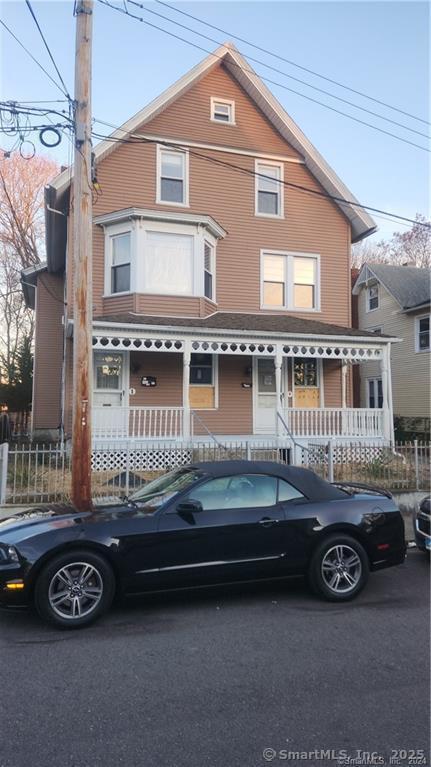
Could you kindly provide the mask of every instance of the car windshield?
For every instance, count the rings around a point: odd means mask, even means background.
[[[195,469],[176,469],[148,483],[142,488],[131,496],[128,500],[140,504],[138,505],[150,514],[176,495],[191,485],[203,475]]]

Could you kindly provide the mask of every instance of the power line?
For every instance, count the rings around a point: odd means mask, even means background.
[[[243,43],[290,65],[358,95],[380,105],[409,117],[425,124],[430,125],[429,121],[423,119],[408,112],[369,95],[313,70],[284,57],[235,34],[210,23],[191,14],[162,0],[154,0],[159,4],[215,30],[227,36],[238,40]]]
[[[160,139],[148,139],[143,137],[138,134],[129,134],[130,139],[123,139],[120,137],[106,136],[93,131],[94,135],[97,139],[129,144],[143,143],[150,144],[159,144],[175,150],[185,150],[191,155],[201,159],[233,170],[240,173],[273,181],[274,179],[256,171],[239,166],[232,163],[215,158],[197,151],[185,145],[181,145]],[[431,228],[431,224],[418,221],[404,216],[340,197],[323,191],[315,190],[293,182],[280,180],[278,183],[284,186],[296,189],[299,191],[328,199],[343,205],[347,205],[353,207],[392,217],[413,224],[417,224],[427,228]],[[127,134],[126,130],[101,120],[95,119],[95,122],[117,130],[121,130]]]
[[[45,47],[51,60],[61,83],[63,87],[64,92],[69,101],[73,101],[70,95],[51,51],[36,16],[34,11],[31,5],[30,0],[25,0],[26,4],[33,19],[35,23],[41,37]]]
[[[426,152],[430,152],[430,150],[407,139],[399,136],[391,132],[348,114],[331,106],[278,82],[264,76],[260,76],[262,80],[272,84],[297,95],[356,122],[388,136]],[[224,57],[220,56],[198,44],[193,42],[150,22],[143,18],[131,13],[125,9],[113,5],[106,0],[98,0],[98,2],[118,12],[126,15],[166,34],[212,56],[218,60],[223,61]],[[250,69],[245,69],[234,62],[230,63],[247,74],[256,74]]]
[[[0,23],[8,32],[14,39],[33,61],[45,74],[58,89],[64,94],[63,88],[57,82],[42,65],[25,46],[19,39],[12,31],[2,19],[0,19]]]
[[[431,139],[427,134],[378,113],[372,110],[361,106],[349,100],[336,95],[324,89],[307,82],[265,62],[247,54],[247,60],[252,61],[273,71],[283,76],[293,80],[305,86],[325,95],[335,99],[356,109],[360,110],[377,118],[383,120],[403,129],[428,139]],[[145,12],[156,16],[218,45],[223,45],[220,41],[191,28],[183,24],[155,11],[145,7],[142,3],[136,2],[136,0],[128,0],[128,2],[140,8]]]

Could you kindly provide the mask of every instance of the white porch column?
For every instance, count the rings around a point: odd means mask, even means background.
[[[391,393],[389,375],[390,377],[390,349],[389,345],[385,345],[382,353],[381,362],[382,393],[383,395],[383,430],[385,439],[392,442],[393,436],[393,426],[391,423],[391,411],[392,407],[391,402]]]
[[[388,342],[387,347],[387,360],[388,382],[388,402],[390,425],[390,440],[393,445],[395,441],[394,428],[393,401],[392,384],[391,361],[391,344],[392,343]]]
[[[347,381],[348,365],[347,360],[343,360],[342,363],[341,373],[342,381],[342,406],[343,410],[347,408]]]
[[[277,414],[282,408],[281,398],[282,388],[282,356],[281,349],[278,345],[276,348],[276,354],[274,362],[275,368],[275,377],[276,399],[276,410],[275,414],[276,426],[276,435],[279,436],[281,423],[279,418]]]
[[[190,374],[190,362],[191,354],[189,341],[184,341],[183,362],[183,438],[187,441],[190,437],[190,403],[189,396]]]

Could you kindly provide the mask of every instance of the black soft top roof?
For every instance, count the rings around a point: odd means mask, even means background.
[[[192,464],[189,468],[197,469],[208,475],[215,477],[237,474],[269,474],[284,479],[305,495],[309,500],[318,501],[346,499],[346,493],[322,479],[311,470],[293,466],[289,466],[269,461],[231,460],[233,461],[200,462]]]

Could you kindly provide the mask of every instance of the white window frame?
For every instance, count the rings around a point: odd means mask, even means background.
[[[216,122],[218,124],[236,126],[235,113],[235,101],[230,99],[216,97],[212,96],[210,99],[210,118],[212,122]],[[216,109],[216,104],[221,104],[226,105],[230,107],[230,118],[228,121],[220,120],[215,117]]]
[[[127,222],[123,223],[106,226],[104,231],[105,237],[105,263],[104,286],[104,297],[114,297],[126,295],[136,292],[133,287],[136,282],[136,266],[135,262],[136,244],[136,227],[135,222]],[[112,292],[112,273],[113,260],[112,255],[113,251],[112,246],[112,241],[115,236],[130,233],[130,286],[128,291]]]
[[[255,159],[255,216],[260,217],[274,219],[284,219],[284,164],[285,163],[262,159]],[[279,182],[279,213],[276,214],[259,212],[258,205],[259,181],[260,175],[265,175],[260,168],[262,166],[271,166],[279,168],[280,172]]]
[[[204,276],[203,295],[204,299],[211,301],[212,303],[216,303],[216,242],[212,238],[205,234],[203,240],[203,278]],[[212,285],[212,297],[210,298],[205,295],[205,272],[207,271],[205,268],[205,245],[210,246],[212,254],[211,258],[212,262],[211,265]]]
[[[273,250],[271,249],[262,249],[260,261],[260,303],[261,309],[272,311],[303,313],[317,313],[321,312],[321,293],[320,270],[320,254]],[[316,280],[315,285],[315,308],[300,308],[294,306],[294,260],[296,257],[303,258],[310,258],[314,259],[316,264],[315,271]],[[264,300],[264,258],[266,255],[271,256],[280,256],[284,258],[285,292],[285,304],[281,307],[265,305]]]
[[[426,348],[421,349],[419,344],[419,340],[420,320],[425,319],[429,319],[430,325],[430,336],[431,334],[431,314],[422,314],[424,315],[419,315],[415,317],[415,353],[429,353],[431,349],[431,345]]]
[[[183,149],[179,150],[158,144],[157,147],[156,172],[156,204],[172,206],[185,208],[190,207],[189,202],[189,153],[187,149]],[[183,189],[184,193],[182,202],[168,201],[161,199],[161,183],[162,157],[163,151],[172,154],[181,154],[184,158],[184,166]]]
[[[378,310],[380,307],[380,294],[379,283],[376,282],[370,285],[367,285],[366,290],[366,312],[369,313]],[[370,307],[370,289],[375,288],[377,289],[377,306],[373,308]]]
[[[366,395],[367,409],[382,409],[384,405],[384,397],[383,384],[382,387],[382,407],[380,408],[378,402],[378,381],[382,382],[381,376],[372,376],[366,378]],[[374,408],[371,407],[370,402],[370,398],[369,393],[370,383],[374,384],[373,385],[374,391],[374,399],[376,404]]]

